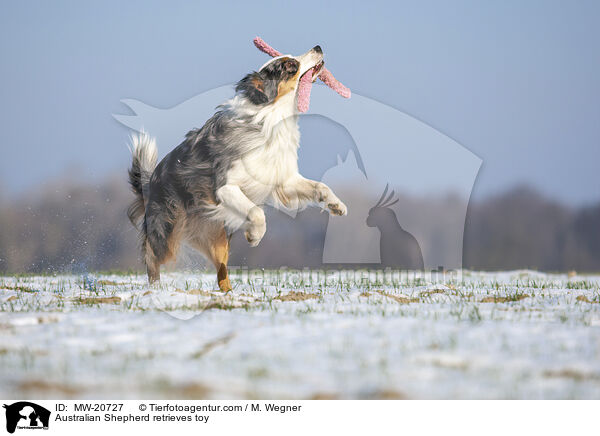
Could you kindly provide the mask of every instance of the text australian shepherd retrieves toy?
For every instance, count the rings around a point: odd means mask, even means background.
[[[301,177],[298,171],[299,130],[298,125],[298,91],[302,77],[309,74],[310,82],[315,81],[324,67],[321,47],[317,46],[300,56],[282,55],[271,60],[258,70],[247,75],[236,85],[236,95],[224,103],[202,128],[190,131],[183,142],[172,151],[157,165],[157,151],[154,139],[142,132],[132,138],[133,161],[129,173],[129,180],[136,197],[128,211],[129,220],[140,229],[143,255],[150,283],[160,280],[160,265],[175,258],[180,243],[186,241],[206,256],[217,268],[218,286],[225,292],[231,290],[227,269],[230,234],[241,227],[250,246],[257,246],[267,230],[262,206],[266,204],[298,210],[309,204],[320,205],[336,215],[346,215],[347,208],[326,184]]]

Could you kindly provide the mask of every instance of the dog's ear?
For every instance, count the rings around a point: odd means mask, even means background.
[[[263,104],[268,102],[268,98],[265,92],[265,84],[264,80],[259,73],[254,72],[247,75],[241,80],[238,83],[236,87],[236,92],[239,92],[246,96],[253,104],[258,105]]]

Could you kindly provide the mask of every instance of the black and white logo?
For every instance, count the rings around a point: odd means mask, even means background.
[[[2,406],[6,409],[6,428],[9,433],[14,433],[16,429],[48,429],[50,416],[51,412],[43,407],[31,402],[22,401],[7,405]]]

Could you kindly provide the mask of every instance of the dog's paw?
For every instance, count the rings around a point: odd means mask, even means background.
[[[342,202],[338,200],[337,202],[332,202],[327,204],[327,207],[332,215],[336,215],[341,216],[347,215],[347,209],[346,205]]]
[[[264,228],[261,233],[261,231],[256,229],[252,229],[248,228],[245,232],[245,236],[248,242],[251,247],[255,247],[258,246],[264,235],[265,231]]]
[[[218,283],[219,287],[222,292],[227,293],[231,291],[232,289],[232,287],[230,281],[228,277],[224,278],[226,279],[222,279],[218,281]]]
[[[338,198],[328,186],[322,183],[317,184],[317,201],[322,204],[327,208],[332,215],[342,216],[347,214],[347,208],[345,204]]]
[[[263,210],[258,207],[254,207],[248,214],[246,228],[245,232],[245,236],[248,242],[251,247],[255,247],[259,244],[263,237],[266,231],[266,221],[265,216]]]

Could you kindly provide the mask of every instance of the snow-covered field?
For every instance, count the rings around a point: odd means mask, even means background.
[[[500,273],[464,272],[461,278],[442,285],[418,280],[396,285],[375,282],[356,284],[350,279],[326,286],[301,282],[295,286],[240,281],[228,296],[212,290],[213,274],[172,273],[164,275],[160,288],[149,288],[143,275],[120,275],[25,277],[0,277],[0,396],[12,398],[68,397],[91,398],[418,398],[600,398],[600,276],[549,275],[526,270]]]

